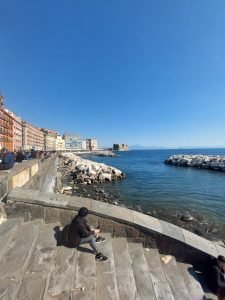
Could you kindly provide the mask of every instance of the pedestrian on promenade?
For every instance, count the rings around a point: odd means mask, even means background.
[[[17,153],[16,158],[16,162],[21,163],[24,159],[25,161],[25,155],[24,155],[22,150],[19,150]]]
[[[13,168],[14,164],[14,157],[13,153],[9,152],[6,148],[2,148],[1,151],[2,156],[2,160],[0,164],[0,170],[7,170]]]
[[[96,260],[105,262],[109,259],[100,252],[99,251],[97,247],[97,243],[105,240],[105,239],[97,235],[100,233],[100,229],[95,229],[90,227],[87,223],[85,219],[85,218],[88,214],[88,210],[86,207],[82,207],[78,212],[77,216],[75,216],[70,225],[69,230],[68,239],[70,243],[73,247],[77,247],[82,244],[89,243],[93,250],[95,255]]]

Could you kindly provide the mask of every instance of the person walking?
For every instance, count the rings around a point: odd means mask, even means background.
[[[16,158],[16,162],[21,163],[22,163],[23,160],[25,160],[25,156],[22,150],[19,150],[17,153]]]
[[[8,170],[12,168],[13,168],[14,164],[14,155],[5,148],[2,148],[1,151],[2,156],[2,160],[0,164],[0,170]]]
[[[94,252],[96,260],[104,262],[108,260],[109,259],[98,250],[97,243],[100,242],[104,241],[105,239],[97,235],[100,233],[100,229],[91,228],[87,223],[88,222],[84,219],[88,214],[88,209],[85,207],[81,207],[78,212],[78,213],[74,218],[71,223],[69,227],[68,238],[69,242],[73,247],[77,247],[82,244],[89,243]]]

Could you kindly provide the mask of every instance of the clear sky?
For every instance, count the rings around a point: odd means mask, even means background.
[[[92,137],[98,139],[102,146],[109,146],[113,143],[119,143],[166,146],[170,147],[199,145],[204,146],[225,145],[225,0],[219,0],[104,0],[40,0],[36,1],[26,0],[0,0],[0,91],[5,97],[5,105],[24,119],[38,126],[57,130],[61,133],[68,132],[76,132],[87,138]]]

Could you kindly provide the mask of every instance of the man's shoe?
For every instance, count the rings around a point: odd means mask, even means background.
[[[96,243],[102,242],[106,240],[105,238],[98,236],[100,237],[97,237],[95,241],[96,241]]]
[[[96,254],[95,259],[98,261],[100,261],[104,262],[108,261],[108,257],[105,256],[100,252]]]

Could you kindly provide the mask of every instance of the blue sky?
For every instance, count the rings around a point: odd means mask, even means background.
[[[36,1],[24,0],[0,0],[0,91],[5,97],[6,106],[33,124],[43,127],[59,130],[59,132],[77,132],[86,137],[96,137],[103,146],[109,146],[113,143],[122,143],[173,147],[198,145],[203,146],[225,145],[225,0],[196,0],[144,0],[140,1],[126,0],[64,0],[40,0]]]

